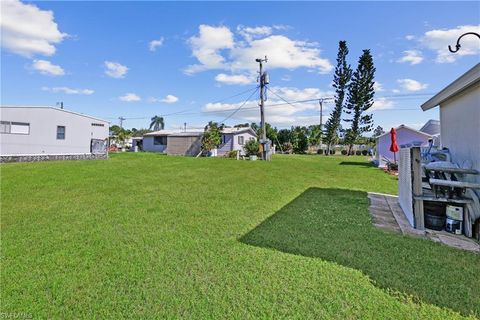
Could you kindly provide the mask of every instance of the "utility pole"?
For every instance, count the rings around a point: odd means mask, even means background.
[[[120,122],[120,128],[124,129],[123,128],[123,121],[127,119],[121,116],[118,118]]]
[[[257,58],[255,61],[259,63],[259,71],[260,93],[260,104],[261,126],[262,133],[261,137],[260,142],[262,146],[262,160],[268,160],[269,147],[266,135],[266,130],[264,110],[265,85],[269,83],[266,75],[263,71],[263,62],[267,62],[267,58],[266,55],[264,59]]]
[[[319,146],[321,149],[322,145],[322,138],[323,132],[322,128],[323,124],[323,99],[319,99],[320,111],[320,119],[319,142]]]

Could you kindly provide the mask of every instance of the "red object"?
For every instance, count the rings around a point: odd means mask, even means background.
[[[397,143],[397,136],[395,128],[392,128],[390,132],[391,138],[391,142],[390,151],[394,153],[394,160],[396,164],[396,151],[397,153],[399,149]]]

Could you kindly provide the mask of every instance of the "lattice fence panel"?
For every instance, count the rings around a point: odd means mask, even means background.
[[[400,205],[404,212],[411,226],[414,226],[413,200],[412,189],[412,176],[411,159],[411,155],[410,148],[402,148],[399,152],[400,157],[398,171],[399,169],[398,183],[398,187],[399,201]]]

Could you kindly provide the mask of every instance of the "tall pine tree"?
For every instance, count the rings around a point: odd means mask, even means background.
[[[331,146],[338,142],[338,133],[340,128],[341,118],[345,95],[345,92],[352,75],[352,71],[351,66],[347,63],[346,59],[349,51],[347,46],[346,41],[340,41],[337,56],[337,64],[334,75],[333,86],[335,89],[335,108],[331,111],[330,116],[326,123],[325,128],[326,133],[324,140],[327,145],[327,155],[330,154]]]
[[[374,75],[376,70],[374,66],[373,59],[370,53],[370,50],[363,50],[363,53],[359,59],[358,65],[356,70],[353,74],[349,89],[346,106],[344,112],[352,118],[344,119],[347,122],[351,122],[351,127],[346,131],[345,141],[349,146],[349,154],[352,153],[353,146],[361,135],[372,130],[373,126],[373,119],[371,114],[367,114],[368,109],[373,105],[374,92]]]

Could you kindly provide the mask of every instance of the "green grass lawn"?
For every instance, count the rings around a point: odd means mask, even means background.
[[[76,161],[6,164],[1,167],[1,313],[26,313],[38,318],[238,318],[355,319],[442,319],[480,316],[480,255],[459,251],[425,240],[406,237],[376,229],[370,223],[366,191],[396,193],[396,179],[366,164],[363,157],[278,156],[270,163],[223,159],[170,157],[156,154],[114,154],[108,161]]]

